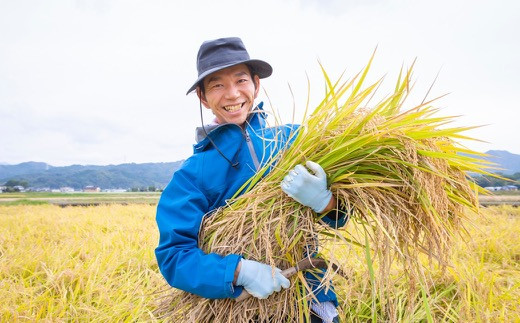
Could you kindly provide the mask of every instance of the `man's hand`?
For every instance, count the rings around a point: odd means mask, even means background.
[[[242,285],[251,295],[261,299],[265,299],[274,292],[279,292],[282,287],[287,289],[290,285],[290,281],[282,275],[280,269],[276,268],[275,269],[273,277],[272,267],[262,263],[250,260],[242,259],[239,264],[241,267],[236,281],[236,285]]]
[[[295,200],[304,205],[310,207],[317,213],[321,213],[328,207],[332,197],[332,193],[327,187],[327,182],[326,173],[320,165],[311,161],[307,161],[306,166],[315,174],[311,174],[303,165],[298,165],[285,176],[281,184],[282,190]]]

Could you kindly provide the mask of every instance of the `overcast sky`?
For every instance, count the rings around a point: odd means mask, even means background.
[[[518,97],[520,86],[520,0],[505,1],[321,0],[206,1],[108,0],[44,1],[0,0],[0,162],[14,164],[26,161],[41,161],[57,166],[76,164],[109,164],[176,161],[190,156],[194,139],[194,128],[200,124],[197,96],[184,94],[196,78],[195,58],[202,40],[239,35],[253,57],[265,60],[274,67],[274,75],[262,81],[261,100],[266,100],[266,91],[274,107],[289,117],[293,104],[288,84],[293,90],[298,111],[302,111],[307,94],[306,73],[310,77],[314,104],[324,92],[318,64],[318,58],[335,79],[344,69],[349,77],[361,69],[377,46],[375,62],[371,71],[371,80],[387,75],[380,93],[389,94],[402,64],[408,66],[417,57],[414,75],[416,86],[410,104],[419,103],[440,70],[430,97],[451,93],[434,104],[442,109],[438,115],[459,115],[457,126],[487,125],[467,133],[490,143],[463,143],[476,150],[501,149],[520,154],[520,109]]]

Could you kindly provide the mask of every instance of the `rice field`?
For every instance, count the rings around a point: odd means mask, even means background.
[[[163,297],[170,292],[158,271],[153,252],[158,238],[155,223],[155,206],[147,204],[118,205],[114,204],[85,207],[62,207],[47,204],[43,205],[0,205],[0,310],[0,322],[46,321],[51,322],[73,321],[78,322],[151,322],[168,320],[158,317],[155,311]],[[335,281],[336,290],[343,301],[340,313],[344,322],[388,321],[411,322],[520,322],[520,209],[509,206],[494,206],[482,209],[482,216],[471,215],[466,241],[459,239],[455,241],[451,258],[452,263],[443,274],[435,265],[427,266],[428,289],[411,289],[408,283],[402,281],[402,268],[392,268],[393,285],[374,297],[370,292],[372,285],[369,269],[358,253],[363,254],[364,250],[352,247],[347,255],[334,255],[345,258],[344,270],[348,273],[349,279]],[[349,223],[349,230],[355,230],[355,223]]]
[[[143,203],[156,204],[160,196],[160,192],[128,192],[116,193],[104,192],[88,193],[84,192],[64,193],[36,192],[26,192],[22,193],[6,193],[0,194],[0,205],[16,205],[39,204],[53,204],[63,206],[88,206],[104,204],[136,204]]]

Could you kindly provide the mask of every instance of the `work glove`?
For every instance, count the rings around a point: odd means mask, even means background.
[[[271,266],[259,262],[243,259],[241,261],[241,268],[237,279],[236,284],[244,287],[251,295],[261,299],[265,299],[274,292],[279,292],[282,287],[287,289],[290,285],[290,281],[281,274],[281,269],[275,268],[273,277]]]
[[[311,306],[312,311],[319,317],[321,318],[323,323],[330,323],[337,322],[337,318],[339,314],[337,310],[335,304],[330,301],[326,301],[328,302],[318,303],[312,303]]]
[[[295,200],[301,204],[312,208],[315,212],[320,213],[326,208],[332,197],[332,192],[327,187],[327,182],[326,173],[320,165],[311,161],[307,161],[306,166],[315,174],[311,174],[303,165],[298,165],[287,174],[282,181],[281,186],[282,190]]]

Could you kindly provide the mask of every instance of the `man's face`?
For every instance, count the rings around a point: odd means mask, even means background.
[[[259,76],[252,78],[248,67],[244,64],[240,64],[216,72],[205,77],[203,81],[205,93],[201,93],[200,88],[197,88],[197,94],[206,108],[211,109],[219,124],[228,123],[232,123],[243,126],[253,105],[254,100],[257,96],[259,87]]]

